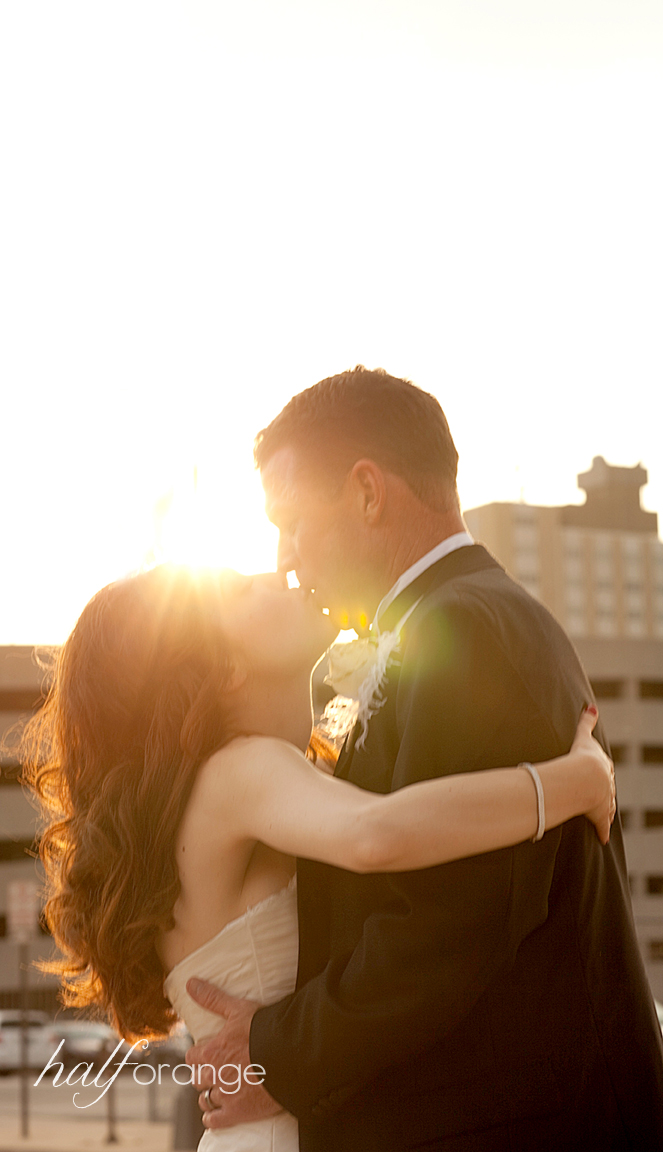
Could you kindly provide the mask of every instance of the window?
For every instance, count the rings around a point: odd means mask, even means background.
[[[627,760],[627,753],[626,746],[622,744],[611,745],[611,756],[615,765],[624,764]]]
[[[602,679],[598,680],[592,680],[591,684],[594,694],[597,699],[614,699],[621,698],[624,693],[624,681],[615,679]]]
[[[628,636],[639,637],[644,636],[645,632],[645,624],[644,617],[641,613],[629,612],[626,621],[626,632]]]
[[[594,563],[594,576],[597,584],[611,586],[614,580],[614,569],[611,556],[606,554],[596,556]]]
[[[650,875],[646,877],[646,890],[648,895],[663,895],[663,875]]]
[[[0,711],[11,712],[33,712],[43,705],[44,700],[39,689],[22,689],[17,690],[0,690]]]
[[[599,611],[596,618],[596,631],[598,635],[605,636],[614,636],[616,633],[616,621],[614,615],[610,613]]]
[[[585,614],[576,610],[568,613],[566,624],[569,634],[575,637],[581,637],[585,635],[587,631],[587,623]]]
[[[584,538],[582,531],[577,529],[569,528],[564,528],[563,532],[564,550],[567,555],[582,555],[583,550]]]
[[[571,609],[583,609],[586,604],[586,598],[584,585],[576,583],[569,583],[566,588],[566,604]]]
[[[626,581],[636,581],[641,582],[643,577],[643,555],[642,542],[636,539],[630,541],[622,540],[622,570],[623,576]]]
[[[642,762],[646,764],[663,764],[663,745],[644,745],[641,750],[642,756]]]
[[[21,1028],[21,1020],[19,1015],[17,1018],[11,1019],[4,1019],[2,1025],[3,1030],[6,1029],[17,1029]],[[27,1024],[28,1028],[42,1029],[44,1025],[41,1020],[28,1019]]]
[[[0,756],[0,787],[5,786],[12,786],[17,787],[19,783],[18,777],[19,777],[21,766],[17,760],[7,756],[3,757]]]
[[[632,812],[627,809],[621,809],[620,812],[621,823],[624,830],[628,830],[631,826],[632,822]]]
[[[528,578],[537,578],[540,572],[540,565],[538,552],[532,550],[518,549],[515,555],[515,566],[519,579]]]
[[[0,840],[0,861],[26,860],[31,856],[35,856],[34,845],[34,840],[28,839],[23,840]]]
[[[597,534],[594,537],[594,549],[597,557],[607,557],[612,559],[614,552],[614,544],[613,537],[608,534]]]
[[[536,525],[516,524],[513,530],[513,538],[516,549],[531,550],[538,551],[539,535],[538,528]]]
[[[663,699],[663,680],[644,680],[639,682],[639,695],[641,699]]]
[[[658,809],[656,810],[646,810],[644,813],[644,826],[647,828],[654,828],[663,827],[663,810]]]
[[[0,938],[6,937],[8,932],[8,926],[6,914],[0,914]],[[39,919],[39,931],[41,935],[51,935],[44,921],[43,912]]]
[[[597,584],[596,603],[599,611],[610,612],[614,611],[615,601],[614,591],[610,582],[605,582]]]
[[[621,538],[622,546],[624,554],[630,557],[640,557],[642,553],[642,538],[638,535],[631,534],[631,535],[624,534]]]
[[[584,580],[585,570],[583,561],[581,557],[573,555],[566,555],[564,563],[564,567],[566,576],[569,581],[575,581],[580,582]]]
[[[629,565],[624,567],[623,572],[624,587],[626,591],[635,594],[642,594],[643,590],[643,581],[642,568]]]

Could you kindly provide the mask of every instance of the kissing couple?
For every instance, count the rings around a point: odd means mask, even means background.
[[[29,724],[24,741],[25,774],[48,816],[39,847],[50,887],[45,916],[63,957],[58,966],[67,1004],[98,1005],[125,1038],[164,1036],[180,1016],[196,1040],[186,1059],[197,1069],[205,1127],[200,1152],[485,1152],[663,1148],[663,1055],[661,1037],[635,936],[620,826],[614,815],[614,779],[587,678],[563,629],[465,530],[456,489],[457,452],[438,400],[407,381],[358,367],[297,394],[255,441],[268,515],[279,530],[278,573],[255,577],[163,565],[105,587],[88,603],[60,653],[46,705]],[[311,730],[310,672],[343,625],[364,631],[373,661],[358,689],[359,713],[330,775],[330,744]],[[227,1092],[219,1071],[230,1064],[242,1070],[241,1088]],[[301,587],[287,589],[290,570]]]

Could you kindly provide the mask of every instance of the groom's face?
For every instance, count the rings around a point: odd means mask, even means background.
[[[301,586],[313,592],[320,607],[329,609],[331,618],[339,628],[357,627],[365,628],[380,597],[372,591],[374,582],[373,559],[352,492],[346,484],[340,493],[331,494],[311,479],[301,467],[294,450],[283,447],[266,462],[261,474],[266,497],[266,513],[279,530],[278,567],[281,572],[294,571]]]

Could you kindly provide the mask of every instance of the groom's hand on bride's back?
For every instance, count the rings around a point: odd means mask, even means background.
[[[224,1019],[225,1024],[219,1033],[194,1045],[187,1051],[186,1062],[194,1068],[194,1084],[202,1090],[199,1100],[205,1126],[214,1129],[230,1127],[236,1124],[269,1117],[283,1109],[261,1086],[262,1072],[259,1066],[252,1064],[249,1049],[249,1037],[252,1018],[260,1005],[254,1001],[238,999],[223,992],[207,981],[194,978],[187,982],[187,992],[200,1006]]]

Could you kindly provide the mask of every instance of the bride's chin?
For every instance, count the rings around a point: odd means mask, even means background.
[[[338,634],[339,630],[339,626],[330,614],[325,614],[321,613],[318,622],[319,630],[319,634],[325,643],[325,647],[329,647],[333,642]]]
[[[338,630],[332,625],[328,624],[325,626],[319,627],[307,637],[306,654],[303,662],[310,673],[331,646],[337,634]]]
[[[324,639],[331,636],[327,641],[327,644],[331,643],[338,632],[338,628],[334,623],[330,614],[320,603],[316,598],[314,593],[304,593],[304,601],[307,612],[307,623],[310,623],[311,633]]]

